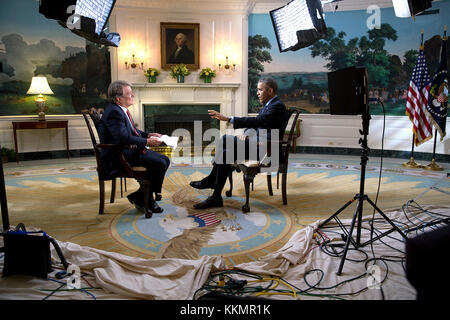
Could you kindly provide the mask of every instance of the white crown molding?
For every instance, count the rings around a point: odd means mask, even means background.
[[[324,4],[324,12],[334,12],[337,5],[338,9],[335,11],[367,10],[368,6],[375,5],[381,8],[392,7],[392,0],[342,0],[332,3],[328,3]],[[272,10],[279,8],[291,1],[289,0],[255,0],[255,5],[253,11],[250,13],[267,13]]]
[[[166,12],[186,14],[217,14],[236,13],[234,14],[267,13],[286,4],[291,0],[117,0],[115,7],[125,9],[151,9],[157,12]],[[324,4],[324,12],[365,10],[374,5],[380,8],[393,7],[392,0],[337,0],[336,2]],[[433,0],[437,2],[441,0]]]
[[[117,0],[115,7],[117,9],[132,9],[136,10],[144,9],[148,10],[149,9],[155,12],[169,12],[173,14],[249,14],[254,5],[255,0]]]

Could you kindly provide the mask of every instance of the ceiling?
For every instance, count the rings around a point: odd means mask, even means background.
[[[157,10],[170,10],[175,13],[210,12],[227,12],[234,11],[252,13],[266,13],[271,10],[278,8],[288,3],[291,0],[117,0],[116,7],[121,8],[128,8],[132,9],[141,8],[149,8]],[[365,10],[372,5],[376,5],[381,8],[388,7],[392,7],[392,0],[338,0],[332,3],[328,3],[324,4],[324,11],[335,11],[337,4],[337,10],[341,11],[354,10]]]

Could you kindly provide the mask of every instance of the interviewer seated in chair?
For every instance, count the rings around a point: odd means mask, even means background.
[[[204,209],[214,207],[223,207],[223,201],[221,193],[231,169],[231,165],[237,160],[249,160],[262,160],[260,159],[250,159],[259,153],[250,151],[261,143],[259,141],[270,141],[272,130],[282,130],[286,125],[288,111],[286,107],[277,96],[277,83],[273,78],[267,77],[259,80],[257,88],[257,95],[263,107],[256,117],[228,117],[214,110],[208,110],[210,117],[222,121],[226,121],[233,125],[233,129],[246,128],[242,136],[223,135],[216,150],[212,171],[208,176],[199,181],[191,181],[190,184],[193,188],[200,189],[204,189],[209,188],[214,189],[213,194],[205,200],[193,206],[197,209]],[[239,150],[245,150],[245,155],[239,152]]]
[[[128,108],[134,104],[134,96],[130,84],[125,81],[116,81],[111,83],[108,89],[108,95],[111,102],[105,110],[99,124],[98,132],[101,143],[108,144],[131,145],[136,145],[137,149],[126,149],[122,150],[127,161],[133,166],[141,166],[146,167],[151,186],[149,202],[149,209],[154,213],[161,213],[163,210],[155,201],[152,194],[155,193],[158,201],[160,198],[161,190],[165,175],[170,163],[170,159],[163,155],[154,151],[147,149],[146,146],[157,146],[161,144],[160,138],[162,134],[156,133],[148,133],[137,129],[132,118]],[[121,171],[121,164],[119,160],[118,151],[110,149],[103,149],[101,155],[102,158],[109,166],[108,170],[113,174]],[[127,196],[128,200],[140,210],[144,210],[144,191],[142,185],[136,192],[132,193]]]

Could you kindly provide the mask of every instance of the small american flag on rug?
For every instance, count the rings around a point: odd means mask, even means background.
[[[219,223],[222,221],[217,219],[215,213],[211,212],[206,212],[208,213],[204,213],[193,215],[188,216],[191,217],[195,220],[193,221],[197,222],[199,225],[199,227],[204,227],[214,225]]]

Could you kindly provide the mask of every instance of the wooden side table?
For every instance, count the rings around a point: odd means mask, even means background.
[[[12,121],[13,127],[14,142],[15,146],[16,158],[17,163],[19,163],[19,155],[17,139],[17,130],[25,130],[46,129],[52,129],[56,128],[65,129],[66,135],[66,141],[67,155],[68,159],[70,158],[69,145],[68,122],[68,120],[52,120],[48,121]]]

